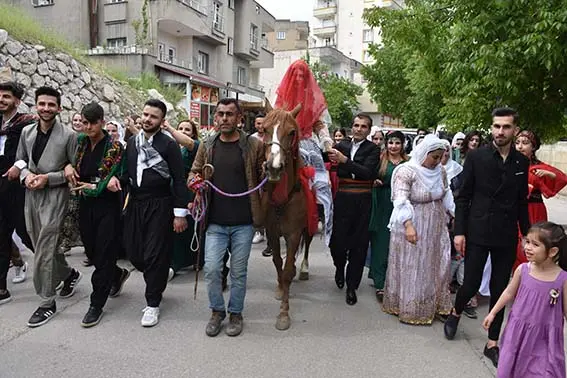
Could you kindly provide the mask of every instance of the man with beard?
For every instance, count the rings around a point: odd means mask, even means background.
[[[11,259],[17,270],[16,274],[23,282],[27,265],[21,258],[19,250],[12,241],[12,236],[14,229],[28,248],[33,249],[25,227],[24,208],[25,189],[18,182],[18,169],[8,170],[15,162],[16,153],[20,137],[24,127],[35,122],[34,115],[19,113],[18,110],[24,91],[16,82],[6,82],[0,84],[0,113],[1,117],[0,140],[0,173],[4,173],[0,180],[0,304],[9,302],[12,298],[7,288],[7,276]]]
[[[51,87],[39,87],[34,94],[40,122],[25,127],[22,132],[16,156],[16,162],[9,172],[9,176],[15,176],[19,171],[20,181],[26,185],[25,208],[25,220],[35,251],[34,285],[37,293],[42,299],[41,304],[28,321],[28,327],[38,327],[50,320],[56,314],[56,286],[63,281],[60,297],[67,298],[73,295],[77,284],[83,275],[68,265],[63,252],[59,248],[59,233],[66,213],[69,197],[68,178],[65,168],[69,163],[74,164],[77,141],[76,135],[71,129],[58,122],[56,118],[61,109],[61,94]]]
[[[227,308],[230,315],[229,324],[225,331],[228,336],[238,336],[244,327],[242,314],[246,292],[247,269],[254,231],[253,225],[258,226],[262,224],[259,194],[256,190],[248,196],[232,198],[221,195],[214,191],[206,194],[210,198],[206,221],[205,254],[205,273],[210,307],[212,314],[205,331],[208,336],[215,337],[220,333]],[[205,143],[200,144],[189,178],[189,182],[199,181],[203,177],[225,192],[232,193],[242,193],[257,187],[262,175],[262,165],[265,160],[263,144],[258,138],[248,136],[236,126],[241,118],[242,112],[237,100],[230,98],[219,100],[215,113],[215,122],[219,127],[219,132],[214,133]],[[230,300],[226,309],[222,288],[223,260],[230,246]],[[214,166],[214,172],[205,166]]]
[[[528,203],[528,178],[529,160],[511,146],[515,136],[518,132],[518,112],[509,108],[498,108],[493,111],[492,135],[493,143],[468,153],[461,177],[461,185],[456,200],[456,211],[454,231],[454,242],[456,250],[465,256],[465,268],[463,284],[457,292],[453,311],[445,323],[444,330],[447,339],[452,340],[455,336],[460,317],[470,299],[477,293],[480,287],[484,268],[489,254],[491,259],[492,271],[490,282],[490,309],[495,305],[508,284],[515,260],[519,225],[521,233],[525,236],[529,228]],[[504,316],[504,309],[497,314],[489,330],[488,341],[484,349],[484,354],[497,367],[499,354],[498,341]]]
[[[147,304],[141,322],[142,327],[152,327],[159,323],[159,306],[167,283],[173,245],[174,231],[179,233],[187,229],[187,189],[185,185],[183,161],[179,147],[173,139],[161,132],[167,110],[165,104],[159,100],[151,99],[144,104],[142,119],[142,131],[128,140],[126,149],[127,165],[125,174],[120,181],[116,176],[110,179],[107,187],[112,193],[121,190],[122,185],[128,185],[130,193],[124,221],[124,238],[127,255],[135,268],[143,273],[146,286],[145,295]]]
[[[352,141],[344,140],[328,153],[330,161],[338,164],[337,172],[339,179],[339,185],[334,204],[333,230],[330,245],[331,252],[336,269],[335,276],[335,281],[338,288],[343,289],[345,282],[345,268],[348,258],[348,265],[346,269],[346,303],[351,306],[357,303],[356,293],[362,278],[370,237],[368,225],[370,218],[373,182],[377,177],[380,152],[378,146],[367,140],[372,124],[372,120],[368,115],[358,114],[354,119],[352,127],[353,136]]]

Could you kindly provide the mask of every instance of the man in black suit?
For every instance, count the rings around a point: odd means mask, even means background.
[[[444,325],[445,337],[450,340],[455,336],[460,316],[469,300],[478,292],[482,280],[483,270],[489,254],[491,258],[492,270],[490,282],[490,309],[494,306],[508,284],[515,259],[518,240],[518,224],[522,234],[526,236],[529,226],[527,201],[528,193],[528,176],[529,160],[513,148],[513,140],[518,131],[518,112],[509,108],[498,108],[493,111],[492,135],[493,139],[492,143],[469,153],[465,162],[460,190],[456,200],[456,211],[454,244],[458,252],[465,255],[465,266],[464,281],[456,296],[454,309]],[[498,341],[504,314],[503,309],[497,315],[489,330],[488,340],[483,353],[497,366],[499,353]]]
[[[354,305],[357,301],[356,291],[359,286],[362,276],[369,243],[369,223],[372,197],[371,193],[373,181],[377,178],[380,149],[376,145],[367,140],[372,124],[372,120],[368,115],[358,114],[354,119],[352,127],[353,139],[341,142],[328,153],[329,159],[338,164],[339,187],[334,202],[333,230],[330,244],[331,252],[336,269],[335,276],[336,285],[342,290],[345,283],[345,268],[348,255],[348,265],[346,271],[346,282],[347,286],[346,299],[347,304]]]

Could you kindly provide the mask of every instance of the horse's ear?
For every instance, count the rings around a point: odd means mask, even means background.
[[[270,102],[266,97],[265,99],[265,112],[266,114],[272,111],[273,109],[273,108]]]
[[[295,119],[296,117],[302,108],[302,104],[300,103],[291,111],[291,114]]]

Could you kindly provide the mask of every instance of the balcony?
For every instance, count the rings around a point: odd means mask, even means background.
[[[324,23],[319,27],[317,27],[313,29],[313,35],[321,38],[332,37],[336,34],[336,30],[337,28],[335,23],[333,22],[327,22],[329,23]]]
[[[260,51],[259,50],[259,39],[257,34],[253,33],[251,33],[250,36],[250,53],[255,56],[258,56]]]
[[[204,15],[207,15],[207,7],[203,4],[203,0],[176,0],[179,2],[187,6]]]
[[[104,20],[105,24],[109,24],[123,22],[127,21],[127,7],[128,3],[124,1],[125,2],[109,3],[104,3]]]
[[[219,14],[215,14],[213,18],[212,25],[212,33],[221,37],[224,37],[225,33],[225,21],[224,17]]]
[[[313,11],[313,17],[320,19],[331,19],[335,17],[337,13],[337,5],[335,1],[320,1],[317,2]]]
[[[179,59],[178,57],[174,56],[170,56],[165,53],[162,52],[157,54],[157,61],[163,63],[169,64],[178,67],[183,68],[187,70],[191,70],[193,69],[192,60],[191,58],[187,59]]]

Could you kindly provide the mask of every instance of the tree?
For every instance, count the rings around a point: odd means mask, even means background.
[[[344,78],[337,75],[331,71],[330,67],[315,61],[309,65],[325,97],[334,128],[346,127],[351,125],[354,116],[353,111],[358,108],[359,104],[357,97],[363,93],[363,89],[359,86]]]
[[[476,128],[489,125],[491,109],[498,106],[512,106],[520,112],[521,126],[535,131],[545,140],[555,140],[567,134],[567,97],[567,8],[561,0],[538,1],[532,0],[407,0],[405,9],[398,11],[375,8],[364,13],[369,26],[382,28],[382,45],[371,47],[371,53],[378,62],[362,70],[369,83],[369,91],[382,110],[401,117],[407,125],[428,127],[444,122],[452,131]]]

